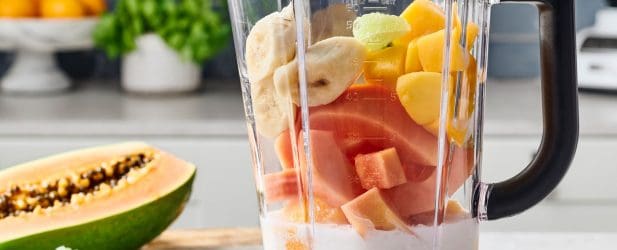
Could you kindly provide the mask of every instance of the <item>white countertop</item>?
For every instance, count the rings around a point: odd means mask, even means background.
[[[494,233],[481,233],[480,238],[480,250],[614,250],[617,234],[612,233]],[[214,250],[260,250],[264,248],[256,246],[246,246],[244,247],[222,248],[211,249]]]
[[[47,136],[99,136],[119,135],[190,136],[246,136],[241,94],[238,81],[222,81],[210,80],[204,92],[191,95],[166,97],[159,98],[129,95],[118,90],[113,83],[87,83],[72,92],[45,96],[16,96],[5,94],[0,95],[0,136],[42,135]],[[537,136],[541,131],[541,118],[539,80],[523,80],[509,81],[489,80],[486,105],[485,134],[490,135]],[[584,93],[580,95],[581,132],[584,135],[617,135],[617,95],[607,95]]]
[[[480,240],[480,249],[483,250],[611,250],[616,249],[615,244],[617,238],[617,234],[611,233],[494,233],[481,233]]]

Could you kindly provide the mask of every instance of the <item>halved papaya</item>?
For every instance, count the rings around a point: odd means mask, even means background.
[[[428,178],[437,164],[437,138],[431,134],[411,119],[401,104],[395,92],[383,86],[371,84],[358,84],[350,88],[338,99],[328,105],[310,108],[310,123],[311,129],[327,131],[331,131],[340,145],[349,145],[342,149],[352,162],[357,154],[366,154],[394,147],[398,152],[408,180],[417,182]],[[319,150],[324,151],[329,149],[325,148]]]
[[[171,155],[143,143],[126,143],[71,152],[23,164],[0,172],[0,249],[54,249],[62,245],[76,249],[137,249],[157,236],[171,224],[181,212],[190,195],[192,184],[195,174],[194,166]]]

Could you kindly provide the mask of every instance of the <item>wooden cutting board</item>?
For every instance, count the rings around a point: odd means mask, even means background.
[[[249,246],[261,246],[261,234],[259,229],[249,228],[237,228],[233,229],[217,229],[195,230],[191,230],[169,231],[164,233],[142,249],[147,250],[172,249],[181,250],[192,250],[205,249],[210,250]]]

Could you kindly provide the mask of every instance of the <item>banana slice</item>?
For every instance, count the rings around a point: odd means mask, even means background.
[[[366,57],[366,49],[364,45],[353,37],[331,37],[316,43],[308,48],[306,52],[305,63],[307,78],[308,105],[312,107],[328,104],[335,100],[358,78],[362,71],[362,64]],[[279,96],[284,97],[290,97],[295,104],[299,105],[299,96],[298,63],[296,58],[292,62],[277,69],[274,74],[274,85]]]
[[[291,11],[284,9],[284,12],[275,12],[259,20],[251,30],[246,41],[246,53],[245,57],[246,61],[249,81],[253,83],[259,82],[272,75],[275,69],[286,64],[294,58],[296,49],[295,43],[296,39],[296,33],[295,23]],[[289,6],[285,9],[291,9]]]
[[[289,127],[289,120],[290,116],[294,119],[296,111],[295,106],[288,97],[282,97],[277,94],[272,81],[272,77],[268,77],[258,82],[251,84],[251,94],[253,102],[253,111],[257,130],[260,134],[269,138],[274,138]]]
[[[294,16],[293,1],[292,1],[285,7],[280,11],[281,16],[286,19],[289,20],[294,20]]]

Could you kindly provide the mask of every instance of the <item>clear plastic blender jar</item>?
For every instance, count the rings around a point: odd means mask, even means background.
[[[498,1],[471,0],[417,1],[374,0],[315,1],[229,0],[249,133],[265,249],[478,249],[478,222],[514,215],[536,204],[556,186],[566,172],[576,148],[578,127],[574,42],[573,1],[509,1],[536,4],[540,13],[544,125],[543,142],[536,157],[522,173],[505,182],[490,184],[480,181],[484,92],[486,79],[490,7]]]

